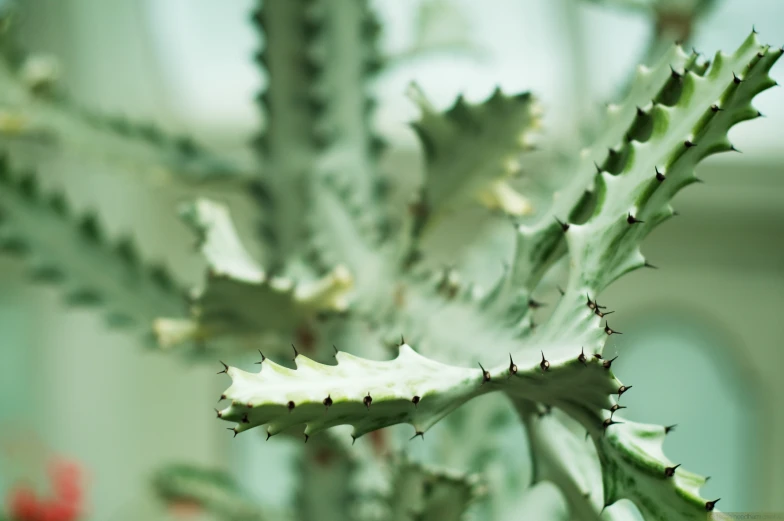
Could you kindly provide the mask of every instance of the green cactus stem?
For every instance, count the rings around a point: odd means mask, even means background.
[[[53,83],[42,94],[40,85],[43,80],[32,77],[30,72],[24,73],[36,56],[27,56],[16,71],[6,60],[0,59],[0,136],[6,147],[12,147],[17,143],[32,144],[69,156],[143,174],[156,181],[163,180],[191,183],[219,180],[241,180],[251,175],[248,166],[221,156],[188,136],[172,136],[155,124],[136,123],[122,117],[110,117],[80,106]]]
[[[254,140],[265,163],[265,176],[275,203],[268,208],[272,215],[269,233],[275,237],[277,264],[286,265],[286,259],[302,256],[301,239],[310,230],[305,218],[316,195],[314,185],[322,175],[336,174],[352,185],[355,193],[363,201],[366,212],[371,212],[376,195],[376,158],[383,148],[383,141],[371,132],[372,100],[367,92],[369,79],[381,68],[380,55],[376,48],[379,26],[365,0],[350,2],[332,2],[318,0],[310,2],[264,2],[252,18],[263,34],[264,46],[257,59],[267,73],[267,86],[257,99],[266,117],[266,130]]]
[[[185,305],[184,293],[164,266],[144,264],[132,239],[128,237],[112,240],[106,236],[96,215],[92,213],[74,215],[63,194],[57,192],[45,193],[41,192],[35,173],[19,174],[12,172],[6,157],[1,157],[0,165],[0,251],[24,255],[30,268],[29,275],[35,281],[57,284],[62,287],[67,303],[73,305],[98,306],[105,311],[107,323],[114,327],[131,327],[149,340],[151,321],[162,314],[178,313]]]
[[[187,464],[172,464],[159,469],[153,477],[152,484],[155,494],[168,504],[185,503],[192,504],[203,510],[228,521],[263,521],[267,519],[282,519],[280,512],[273,515],[264,515],[260,506],[250,499],[248,494],[226,471]]]

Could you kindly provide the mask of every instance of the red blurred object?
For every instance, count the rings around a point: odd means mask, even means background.
[[[11,490],[8,499],[8,504],[9,514],[14,521],[36,521],[39,517],[40,510],[41,506],[35,492],[32,488],[24,486],[20,486]]]
[[[55,497],[68,503],[80,503],[82,498],[81,481],[82,483],[82,473],[81,469],[77,463],[72,461],[56,459],[51,462],[49,468],[49,472]]]
[[[13,489],[8,499],[8,512],[12,521],[77,521],[83,512],[83,495],[82,491],[83,471],[77,462],[62,459],[53,459],[50,463],[48,468],[51,485],[52,495],[47,498],[39,498],[34,490],[30,487],[22,486]]]
[[[55,499],[50,499],[41,506],[38,517],[34,521],[74,521],[78,519],[80,513],[78,504],[70,503]]]

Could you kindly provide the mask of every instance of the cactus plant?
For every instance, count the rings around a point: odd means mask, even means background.
[[[373,130],[369,80],[384,68],[376,42],[381,28],[366,1],[267,0],[250,17],[265,37],[257,61],[269,74],[269,84],[257,99],[268,123],[253,141],[263,175],[248,177],[236,163],[159,131],[74,109],[66,97],[22,80],[19,53],[6,52],[0,81],[13,87],[6,101],[22,123],[4,130],[13,160],[13,137],[40,126],[53,136],[50,145],[111,161],[122,158],[178,172],[171,182],[186,183],[205,178],[242,187],[258,204],[258,235],[265,257],[255,260],[234,227],[227,206],[206,196],[180,209],[207,267],[201,286],[186,294],[164,268],[149,268],[129,239],[114,243],[104,237],[94,214],[74,218],[61,194],[42,195],[34,173],[17,174],[9,161],[0,163],[0,245],[5,251],[29,254],[34,279],[63,282],[69,302],[105,305],[111,326],[134,324],[168,351],[181,344],[199,347],[205,358],[225,360],[258,350],[260,370],[251,372],[220,362],[231,381],[216,412],[234,436],[259,430],[264,438],[295,436],[306,443],[296,517],[303,519],[465,519],[468,511],[482,519],[501,518],[517,488],[532,487],[525,501],[536,502],[546,491],[538,484],[547,480],[558,487],[573,518],[599,520],[606,508],[619,520],[629,513],[611,507],[622,499],[630,500],[646,521],[702,519],[719,501],[699,495],[705,480],[665,456],[661,445],[672,428],[625,421],[620,399],[631,387],[617,378],[603,348],[620,325],[609,321],[601,292],[624,274],[651,266],[639,249],[643,238],[675,213],[669,201],[682,189],[698,180],[693,169],[705,157],[735,149],[726,136],[732,125],[761,116],[750,104],[756,95],[775,84],[768,73],[784,50],[761,44],[753,31],[733,54],[718,53],[711,62],[676,45],[637,70],[622,100],[608,106],[597,133],[562,166],[567,181],[554,194],[521,192],[510,178],[527,158],[543,115],[534,93],[505,94],[499,88],[481,104],[459,98],[450,109],[439,113],[415,84],[409,92],[422,114],[412,125],[424,153],[425,177],[402,212],[378,159],[386,146]],[[507,266],[488,289],[465,283],[454,268],[434,269],[426,263],[428,241],[439,234],[439,223],[451,220],[476,204],[515,219],[513,257],[486,259]],[[266,519],[273,515],[254,503],[224,472],[179,465],[164,469],[155,479],[156,490],[166,499],[194,501],[224,519]],[[401,457],[400,430],[380,431],[387,426],[410,424],[409,438],[417,439],[443,419],[461,453],[441,455],[443,469]],[[534,473],[530,484],[521,479],[515,463],[482,440],[516,422],[524,424]],[[534,323],[535,295],[552,286],[552,276],[566,271],[559,300],[545,322]],[[469,402],[493,392],[508,398],[474,410]],[[381,485],[360,477],[369,474],[380,476]],[[351,425],[350,436],[339,436],[341,425]],[[487,459],[498,463],[494,480]],[[354,442],[372,432],[370,443]]]

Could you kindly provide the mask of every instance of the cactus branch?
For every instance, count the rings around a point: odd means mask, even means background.
[[[267,519],[283,519],[279,513],[273,515],[263,515],[261,507],[250,500],[249,496],[226,471],[186,464],[171,464],[157,470],[153,478],[153,488],[158,496],[167,503],[172,504],[183,503],[194,504],[204,511],[208,512],[228,521],[263,521]]]
[[[240,180],[250,175],[250,169],[235,159],[223,157],[200,144],[191,137],[170,135],[154,124],[135,123],[121,117],[110,117],[78,105],[64,93],[53,87],[53,91],[43,94],[35,90],[35,85],[24,81],[7,61],[0,59],[0,84],[3,88],[0,97],[0,138],[9,146],[20,139],[69,156],[142,173],[157,181],[163,178],[173,182],[195,183],[218,180]],[[30,61],[36,57],[26,57]]]
[[[533,96],[527,92],[512,96],[504,95],[499,88],[485,101],[479,104],[469,104],[462,96],[458,97],[453,106],[443,113],[437,113],[416,84],[409,86],[409,96],[421,109],[420,119],[411,125],[420,139],[426,162],[426,173],[420,196],[412,211],[411,231],[415,244],[441,218],[469,202],[480,202],[492,209],[498,209],[509,215],[522,216],[534,212],[531,203],[507,184],[508,179],[520,171],[518,156],[523,152],[532,148],[532,134],[538,126],[541,113]]]
[[[286,337],[300,324],[320,313],[341,312],[347,308],[346,296],[352,285],[352,278],[344,267],[338,266],[328,275],[319,280],[297,284],[293,279],[269,276],[252,258],[243,247],[224,206],[208,200],[202,199],[183,207],[182,217],[198,236],[198,248],[208,264],[205,286],[194,290],[191,307],[191,318],[157,318],[154,328],[160,344],[165,348],[188,340],[201,342],[223,336],[231,336],[252,339],[271,334]],[[286,346],[288,342],[282,341],[277,346]]]
[[[1,158],[0,166],[0,251],[25,254],[30,266],[30,278],[42,282],[57,283],[62,286],[67,302],[72,305],[98,305],[105,309],[107,322],[110,326],[125,327],[132,326],[147,336],[152,319],[161,314],[178,313],[185,303],[184,294],[164,267],[144,264],[131,238],[111,241],[106,237],[95,214],[87,213],[80,216],[72,213],[63,194],[57,192],[41,193],[35,173],[22,175],[12,172],[7,159]]]

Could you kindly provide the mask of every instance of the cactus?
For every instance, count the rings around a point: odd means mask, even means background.
[[[150,269],[128,239],[113,245],[99,230],[96,216],[73,217],[62,195],[42,196],[34,174],[17,175],[7,161],[0,165],[0,247],[31,257],[33,279],[63,282],[70,302],[105,304],[111,324],[141,323],[165,350],[182,343],[200,346],[206,358],[228,360],[259,351],[258,372],[220,363],[231,384],[221,395],[217,418],[231,423],[231,435],[295,438],[305,443],[299,467],[303,482],[291,513],[270,512],[243,493],[254,484],[237,484],[226,473],[187,466],[170,466],[155,477],[154,487],[165,499],[194,501],[223,519],[499,519],[549,501],[546,481],[555,486],[573,519],[627,518],[621,499],[629,500],[646,521],[703,519],[719,501],[699,495],[706,480],[666,457],[661,446],[672,427],[634,423],[623,418],[621,396],[633,386],[620,382],[603,350],[608,339],[619,332],[598,300],[609,285],[630,271],[653,267],[639,250],[645,236],[675,213],[669,201],[683,188],[698,181],[693,169],[706,156],[735,150],[726,135],[735,124],[761,116],[750,104],[755,96],[775,84],[768,74],[784,50],[760,44],[754,31],[733,54],[718,53],[711,62],[672,44],[636,71],[621,101],[609,106],[585,147],[563,162],[565,184],[546,196],[521,190],[515,180],[544,116],[533,93],[505,94],[499,89],[476,105],[459,97],[451,108],[439,113],[414,83],[408,93],[422,113],[412,126],[420,141],[425,161],[424,180],[408,206],[397,203],[378,160],[385,145],[373,130],[369,80],[384,69],[377,43],[380,27],[366,1],[267,0],[251,16],[266,42],[256,59],[270,73],[268,87],[256,98],[266,116],[266,128],[252,141],[264,173],[252,179],[192,148],[188,160],[171,153],[182,141],[117,121],[104,123],[68,107],[64,97],[27,91],[20,106],[46,123],[56,143],[66,143],[88,127],[96,135],[95,154],[118,150],[152,165],[177,164],[186,179],[205,177],[246,191],[257,203],[262,260],[251,256],[225,205],[206,196],[181,207],[180,216],[193,233],[206,269],[202,283],[186,296],[163,268]],[[440,232],[439,223],[449,222],[473,205],[513,218],[514,251],[510,259],[488,258],[487,263],[507,262],[504,270],[487,289],[470,283],[452,266],[437,270],[427,265],[427,251]],[[517,421],[525,427],[533,475],[530,484],[522,478],[516,460],[501,453],[496,435]],[[426,462],[399,455],[408,442],[422,437],[441,420],[451,442]],[[562,272],[566,281],[547,321],[535,324],[536,299]],[[7,55],[0,81],[19,86]],[[133,156],[140,138],[149,153]],[[553,505],[553,519],[567,514]],[[482,411],[471,407],[482,397]]]

